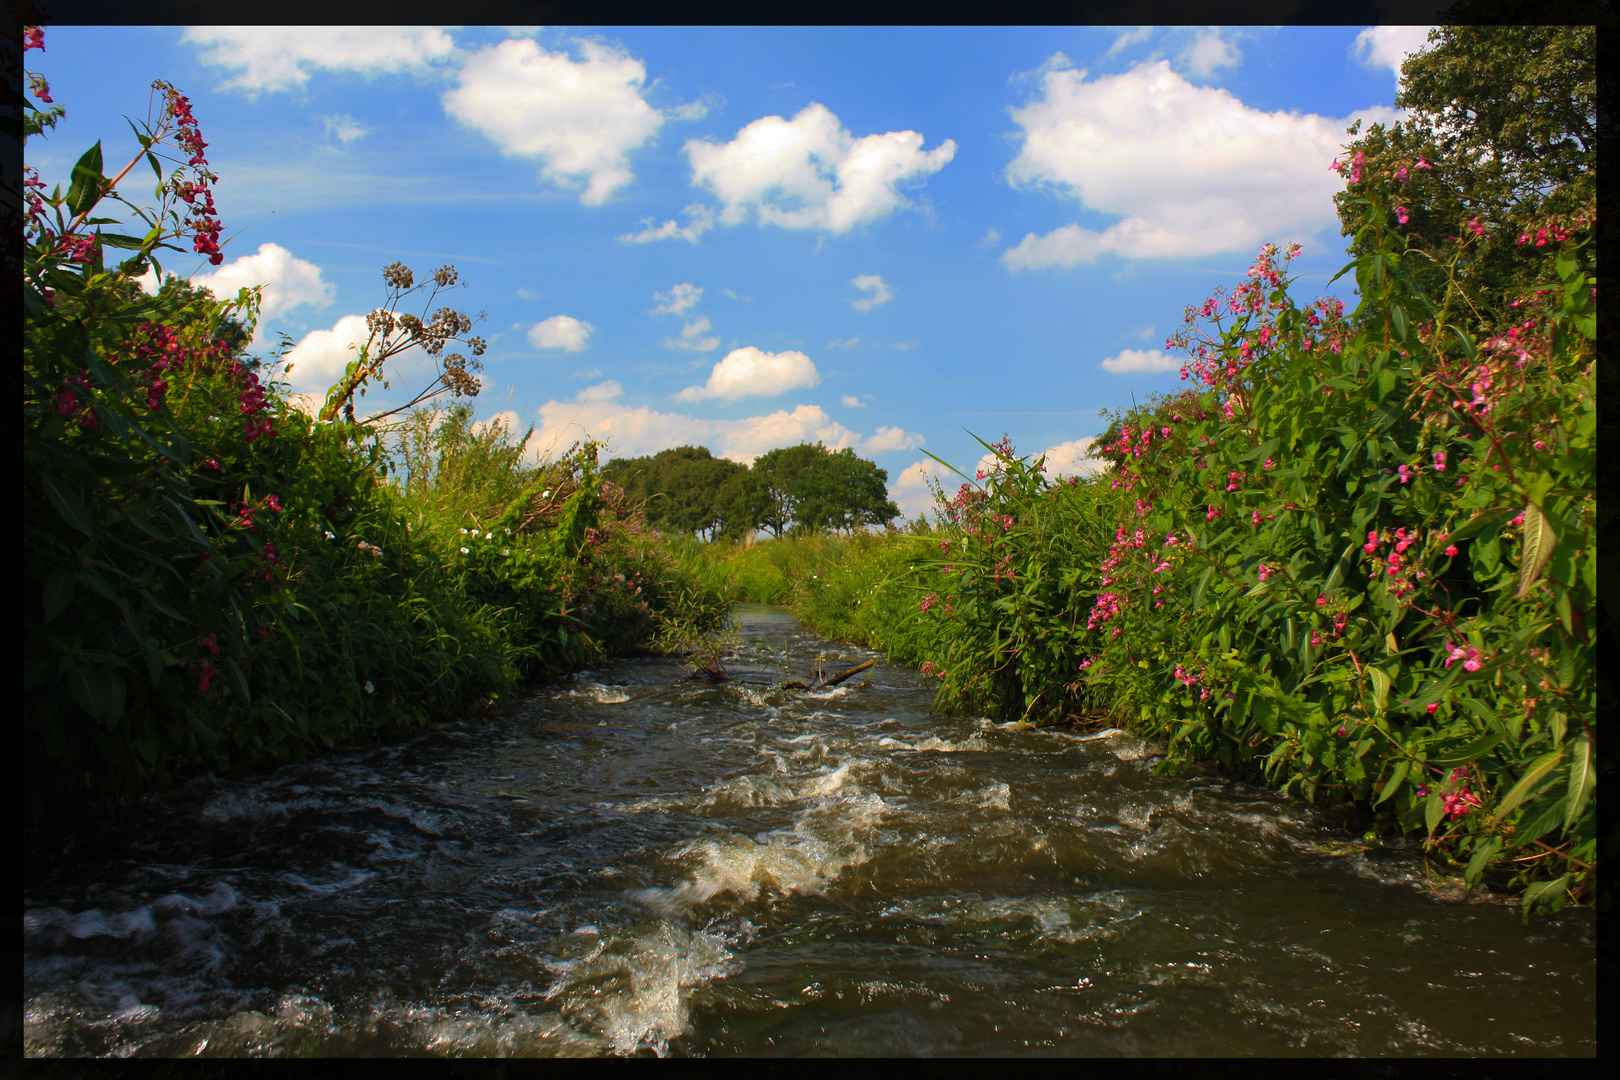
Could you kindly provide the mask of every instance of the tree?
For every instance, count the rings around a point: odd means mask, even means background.
[[[1481,318],[1556,278],[1551,264],[1559,249],[1553,237],[1593,218],[1596,193],[1596,31],[1594,26],[1444,25],[1431,30],[1428,47],[1405,60],[1396,107],[1412,111],[1410,117],[1390,127],[1374,124],[1363,135],[1357,122],[1340,164],[1349,184],[1335,199],[1352,258],[1361,258],[1377,248],[1377,238],[1360,230],[1367,202],[1356,186],[1364,168],[1389,169],[1402,177],[1403,222],[1396,222],[1410,244],[1443,261],[1455,254]],[[1446,271],[1438,263],[1419,275],[1420,284],[1431,290],[1444,286]],[[1491,5],[1460,2],[1441,17],[1463,20]],[[1583,270],[1592,272],[1592,247],[1582,248]]]
[[[849,447],[835,453],[816,442],[771,451],[756,460],[752,470],[763,482],[768,510],[760,519],[778,536],[791,525],[810,530],[829,528],[849,531],[875,524],[885,524],[900,514],[897,506],[886,497],[887,473],[868,460],[857,457]]]

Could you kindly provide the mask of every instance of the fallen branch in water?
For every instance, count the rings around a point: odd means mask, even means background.
[[[818,678],[811,684],[795,681],[785,683],[783,688],[793,690],[815,690],[835,686],[856,674],[871,668],[874,664],[875,660],[868,660],[829,678]]]

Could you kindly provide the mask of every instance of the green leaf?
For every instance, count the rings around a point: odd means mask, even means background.
[[[1544,754],[1531,763],[1519,780],[1500,801],[1488,820],[1487,828],[1493,827],[1500,822],[1525,799],[1533,787],[1543,779],[1564,757],[1567,748],[1561,748]]]
[[[71,185],[66,200],[70,211],[75,217],[84,214],[98,202],[102,193],[102,155],[100,140],[79,159],[73,168]]]
[[[1426,832],[1432,835],[1442,819],[1444,811],[1442,797],[1437,791],[1427,797],[1425,810]]]
[[[1515,826],[1511,838],[1511,847],[1520,847],[1542,837],[1559,825],[1563,819],[1568,802],[1568,789],[1566,785],[1556,784],[1531,801],[1526,807],[1524,815]]]
[[[1592,757],[1589,737],[1583,733],[1575,739],[1571,751],[1572,755],[1569,773],[1569,805],[1564,822],[1564,829],[1567,833],[1579,818],[1595,788],[1596,774],[1592,766]]]
[[[45,473],[41,478],[49,500],[58,512],[71,526],[93,539],[95,535],[93,524],[89,511],[74,488],[59,478]]]
[[[1366,669],[1373,683],[1374,705],[1379,713],[1384,712],[1392,683],[1390,676],[1384,670],[1369,665]]]
[[[1375,801],[1374,805],[1380,804],[1388,799],[1401,785],[1409,774],[1411,763],[1410,759],[1402,759],[1396,766],[1395,770]]]
[[[234,686],[245,702],[251,702],[251,694],[248,682],[233,658],[225,656],[224,664]]]
[[[1464,873],[1464,880],[1470,886],[1477,883],[1486,868],[1503,845],[1503,838],[1493,837],[1477,845]]]
[[[103,244],[108,247],[132,250],[140,250],[144,245],[144,241],[135,237],[122,234],[102,233],[101,238]]]
[[[1497,732],[1475,740],[1453,751],[1429,757],[1428,764],[1441,768],[1454,768],[1477,760],[1496,747],[1506,736],[1506,732]]]
[[[1390,306],[1390,319],[1396,338],[1403,343],[1406,341],[1408,333],[1408,323],[1406,311],[1398,303]]]
[[[1331,595],[1338,586],[1343,582],[1345,574],[1349,567],[1352,553],[1359,546],[1353,539],[1339,556],[1321,591]]]
[[[1520,582],[1515,597],[1521,599],[1529,593],[1539,578],[1552,554],[1557,538],[1541,510],[1533,501],[1525,505],[1523,531],[1524,552],[1521,562]]]
[[[1567,888],[1574,875],[1566,873],[1565,875],[1551,881],[1537,882],[1527,886],[1521,898],[1522,909],[1527,919],[1533,907],[1539,904],[1550,904],[1542,898],[1549,893],[1561,899],[1563,891]]]
[[[64,611],[70,604],[74,594],[76,582],[73,571],[67,567],[58,566],[52,568],[47,575],[44,588],[44,602],[45,622],[49,622]]]
[[[66,684],[70,692],[85,712],[98,719],[102,716],[108,704],[109,696],[103,672],[84,664],[75,664],[66,674]]]

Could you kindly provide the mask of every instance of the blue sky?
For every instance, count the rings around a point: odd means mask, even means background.
[[[242,285],[265,285],[261,343],[292,336],[292,391],[321,397],[365,336],[364,315],[384,301],[381,267],[399,260],[423,277],[451,262],[467,284],[436,301],[488,316],[474,332],[489,339],[477,416],[536,428],[531,452],[546,457],[588,432],[624,457],[689,443],[744,461],[773,447],[818,440],[876,459],[908,516],[928,506],[926,449],[970,472],[987,442],[1009,434],[1020,453],[1048,451],[1052,473],[1086,471],[1086,441],[1104,426],[1098,412],[1181,387],[1178,357],[1162,352],[1186,306],[1240,280],[1262,242],[1300,242],[1298,298],[1319,296],[1345,256],[1330,198],[1343,181],[1328,167],[1352,119],[1392,120],[1400,59],[1424,43],[1426,27],[790,28],[49,28],[44,51],[27,54],[68,116],[25,154],[48,184],[64,184],[76,156],[99,137],[111,175],[136,149],[122,116],[144,117],[154,77],[189,95],[208,150],[227,242],[222,267],[174,256],[164,267],[230,296]],[[395,357],[393,391],[368,394],[366,406],[384,410],[435,377],[420,351]],[[1347,278],[1331,291],[1352,301]]]

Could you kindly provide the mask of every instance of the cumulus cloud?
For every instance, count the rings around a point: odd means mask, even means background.
[[[859,397],[852,395],[843,395],[840,400],[842,405],[849,408],[865,408],[866,406]]]
[[[646,243],[660,240],[680,238],[696,244],[701,234],[713,226],[714,215],[712,210],[701,204],[692,204],[683,209],[690,223],[685,227],[679,227],[675,220],[671,219],[658,226],[653,226],[650,218],[641,220],[644,227],[640,232],[621,235],[616,239],[626,243]]]
[[[1086,456],[1096,442],[1095,438],[1083,438],[1066,442],[1047,448],[1044,452],[1047,478],[1054,479],[1063,476],[1083,476],[1095,474],[1107,468],[1108,462]]]
[[[348,364],[357,358],[359,347],[369,340],[370,332],[364,315],[348,315],[339,319],[330,330],[320,329],[308,333],[283,357],[292,389],[318,399],[314,403],[316,409],[324,402],[326,392],[343,376]],[[385,377],[391,381],[422,382],[437,376],[438,370],[432,358],[421,347],[411,346],[388,360],[385,367]]]
[[[1352,53],[1359,62],[1368,67],[1388,67],[1399,81],[1401,74],[1401,66],[1409,55],[1427,48],[1427,38],[1432,27],[1425,25],[1403,25],[1399,26],[1376,26],[1363,29],[1357,36],[1351,48]]]
[[[255,26],[195,26],[184,29],[180,41],[200,47],[200,62],[236,72],[219,89],[242,89],[251,94],[301,88],[315,71],[347,71],[371,76],[396,73],[425,74],[437,63],[452,59],[458,50],[449,34],[436,28],[371,26]]]
[[[668,336],[661,341],[662,347],[693,351],[709,351],[718,347],[720,340],[718,336],[705,336],[712,328],[708,317],[704,316],[694,322],[690,322],[684,325],[678,338]]]
[[[713,192],[724,204],[719,221],[732,226],[754,214],[760,224],[841,233],[910,205],[898,188],[923,180],[945,166],[954,156],[957,144],[948,139],[932,151],[922,152],[923,135],[910,130],[855,138],[826,107],[814,102],[788,121],[779,116],[766,116],[742,128],[731,142],[720,144],[704,139],[689,140],[684,147],[692,166],[692,182]]]
[[[1171,356],[1160,350],[1146,350],[1124,349],[1118,355],[1105,359],[1099,366],[1104,370],[1116,373],[1179,371],[1183,364],[1182,360]]]
[[[878,275],[859,275],[851,281],[857,289],[869,293],[866,297],[850,302],[856,310],[865,312],[890,301],[893,297],[892,289]]]
[[[865,453],[872,454],[913,449],[922,446],[925,440],[921,434],[905,432],[902,428],[895,426],[879,426],[871,436],[862,440],[860,447]]]
[[[1237,65],[1242,55],[1233,44],[1221,38],[1219,31],[1212,27],[1199,32],[1192,42],[1181,51],[1178,58],[1187,70],[1200,77],[1206,77],[1219,68]]]
[[[928,483],[932,478],[953,491],[961,478],[931,458],[916,462],[904,469],[889,485],[889,496],[899,507],[903,516],[913,518],[933,508],[934,499]]]
[[[224,264],[210,274],[193,276],[190,284],[206,288],[220,299],[234,298],[242,287],[262,286],[260,318],[267,321],[301,305],[320,310],[332,305],[335,295],[334,286],[322,279],[322,270],[313,263],[293,256],[289,250],[274,243],[264,243],[254,255],[243,256]]]
[[[503,410],[487,419],[473,422],[471,426],[471,432],[476,435],[497,429],[503,429],[510,434],[515,434],[520,420],[518,413],[512,410]]]
[[[654,293],[652,297],[660,303],[650,312],[654,314],[670,314],[683,317],[701,300],[703,289],[688,283],[678,283],[665,293]]]
[[[1279,242],[1338,225],[1332,197],[1344,181],[1327,167],[1341,148],[1349,118],[1255,110],[1225,89],[1194,86],[1162,60],[1087,81],[1085,71],[1051,71],[1043,75],[1041,97],[1011,112],[1025,140],[1007,175],[1014,187],[1044,187],[1073,197],[1088,208],[1124,219],[1101,232],[1069,224],[1043,236],[1031,233],[1001,256],[1010,271],[1086,263],[1109,251],[1127,258],[1182,258],[1229,252],[1251,252],[1268,240]],[[1351,115],[1388,123],[1400,114],[1378,106]]]
[[[688,387],[675,396],[679,401],[696,401],[713,398],[732,400],[748,396],[771,396],[796,388],[818,385],[820,377],[813,363],[806,354],[796,351],[766,353],[752,346],[733,350],[715,365],[705,386]]]
[[[707,420],[685,415],[623,405],[617,400],[623,392],[617,383],[610,382],[587,390],[570,402],[548,401],[538,409],[539,423],[527,446],[531,458],[546,459],[578,439],[588,437],[607,441],[614,456],[640,456],[681,445],[706,445],[719,455],[748,465],[759,455],[775,448],[818,441],[833,449],[861,447],[861,435],[833,421],[822,408],[808,405],[738,420]]]
[[[646,143],[658,130],[665,118],[640,96],[646,76],[644,63],[604,43],[577,41],[582,59],[575,62],[566,52],[548,53],[532,39],[510,39],[472,54],[459,71],[459,85],[444,95],[446,113],[491,139],[505,155],[541,159],[540,179],[563,189],[583,188],[580,200],[586,205],[600,205],[633,178],[627,162],[629,152]]]
[[[323,124],[328,138],[335,138],[345,145],[369,133],[369,129],[354,118],[346,114],[318,116]]]
[[[538,348],[557,348],[570,352],[583,351],[587,346],[587,338],[594,329],[593,324],[565,315],[556,315],[535,325],[527,332],[528,340]]]

